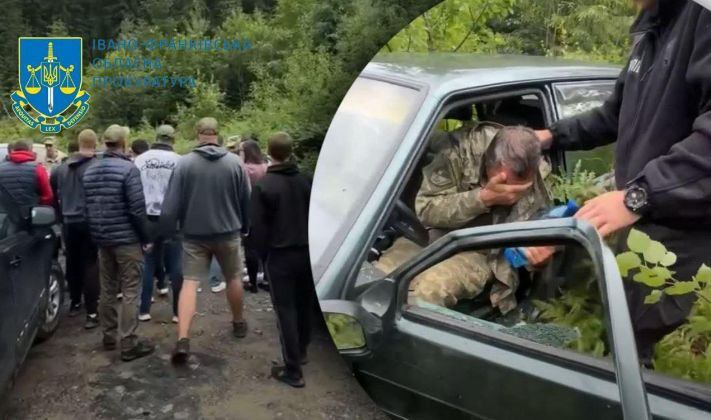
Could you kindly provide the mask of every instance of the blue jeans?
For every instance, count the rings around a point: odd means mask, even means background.
[[[224,277],[221,270],[220,266],[215,257],[213,257],[210,266],[209,279],[209,283],[210,287],[214,287],[219,285],[220,283],[224,281]]]
[[[156,268],[159,264],[165,266],[165,273],[169,277],[173,293],[173,312],[177,316],[177,303],[183,280],[182,259],[182,243],[178,240],[167,240],[154,243],[154,248],[149,252],[145,254],[145,263],[143,275],[143,285],[141,297],[140,312],[142,314],[150,313],[151,301],[153,293],[153,278]],[[162,283],[162,279],[158,279],[158,284]]]

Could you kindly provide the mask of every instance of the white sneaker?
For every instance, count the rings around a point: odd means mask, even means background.
[[[144,314],[139,314],[138,319],[139,321],[146,322],[151,320],[152,319],[150,314],[148,313]]]
[[[151,297],[151,303],[155,303],[155,298],[153,297]]]
[[[178,316],[173,316],[172,319],[172,323],[173,323],[177,324],[178,322]]]
[[[221,282],[216,286],[211,287],[211,291],[214,293],[218,293],[226,289],[226,282]]]
[[[169,291],[169,288],[165,287],[165,288],[158,289],[158,292],[159,296],[164,296],[168,295]]]
[[[123,296],[123,293],[118,293],[117,295],[117,299],[120,300],[122,300]]]
[[[246,276],[248,273],[248,271],[246,267],[243,267],[242,273]]]

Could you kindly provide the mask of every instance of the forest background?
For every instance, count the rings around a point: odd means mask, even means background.
[[[312,169],[332,116],[353,80],[375,54],[399,51],[522,54],[554,56],[594,62],[623,63],[629,43],[629,29],[636,12],[630,0],[448,0],[442,3],[434,0],[159,0],[72,1],[6,0],[0,23],[0,143],[21,137],[41,138],[40,133],[24,126],[12,113],[10,94],[19,87],[17,79],[18,36],[81,36],[84,40],[84,87],[91,95],[89,114],[76,126],[60,134],[62,146],[80,130],[88,127],[100,132],[114,122],[132,127],[132,138],[152,139],[155,126],[166,122],[179,129],[178,151],[187,152],[194,144],[194,121],[209,114],[221,120],[223,136],[255,134],[263,141],[274,131],[286,130],[298,141],[298,154],[304,165]],[[252,46],[249,50],[198,52],[169,50],[107,51],[91,50],[91,39],[206,39],[248,39]],[[197,87],[147,88],[90,87],[94,76],[154,76],[160,74],[195,76]],[[90,64],[96,58],[132,58],[136,57],[159,58],[162,69],[128,69],[95,67]]]

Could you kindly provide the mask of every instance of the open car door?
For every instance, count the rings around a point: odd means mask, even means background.
[[[342,355],[350,361],[357,378],[380,407],[393,416],[404,418],[475,418],[498,419],[564,418],[593,419],[605,418],[646,419],[650,416],[622,282],[614,256],[590,225],[572,219],[549,220],[496,225],[451,232],[428,247],[393,273],[374,283],[354,300],[322,300],[320,304],[333,338]],[[552,349],[507,333],[504,329],[492,327],[489,322],[461,316],[447,316],[445,311],[432,311],[408,301],[408,285],[418,274],[462,251],[537,245],[555,242],[575,242],[589,253],[602,297],[607,336],[614,364],[614,376],[579,360],[568,351]]]

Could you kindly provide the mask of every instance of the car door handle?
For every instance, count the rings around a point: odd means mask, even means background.
[[[19,267],[22,261],[22,257],[19,256],[15,256],[10,262],[10,266],[14,268]]]

